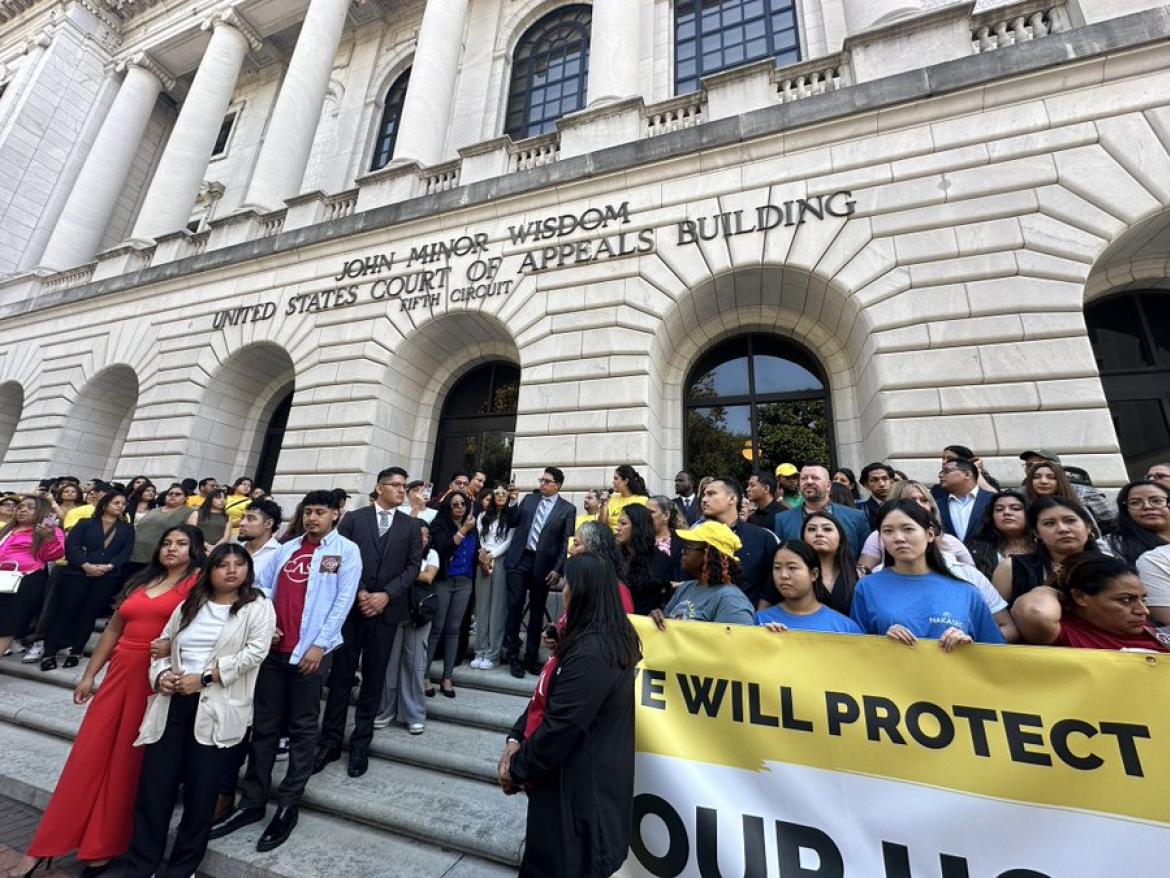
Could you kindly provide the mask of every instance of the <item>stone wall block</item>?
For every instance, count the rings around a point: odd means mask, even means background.
[[[1039,381],[1051,378],[1071,378],[1096,375],[1096,366],[1087,336],[1070,338],[1038,339],[1016,344],[1004,343],[982,345],[978,349],[980,365],[986,381],[1031,380]]]
[[[1042,213],[1097,237],[1107,240],[1111,240],[1120,235],[1127,226],[1120,220],[1061,185],[1039,187],[1035,192]]]
[[[997,413],[993,416],[1000,451],[1019,452],[1037,445],[1060,450],[1062,457],[1066,452],[1089,453],[1109,453],[1117,451],[1116,437],[1108,408],[1094,408],[1069,411],[1046,410],[1042,419],[1031,413]]]
[[[931,124],[934,147],[939,150],[987,142],[1012,136],[1038,131],[1049,127],[1049,119],[1043,101],[1031,101],[1023,103],[944,120]]]
[[[1145,117],[1139,113],[1098,120],[1096,125],[1100,133],[1100,144],[1118,164],[1125,168],[1146,190],[1163,204],[1170,204],[1170,156],[1166,153],[1170,144],[1160,139]],[[1167,108],[1161,107],[1161,111],[1165,114]]]
[[[1099,146],[1089,146],[1057,153],[1054,158],[1062,185],[1128,223],[1132,224],[1162,206],[1133,177]]]

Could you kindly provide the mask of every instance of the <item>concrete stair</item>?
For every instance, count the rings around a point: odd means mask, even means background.
[[[506,732],[523,709],[536,679],[515,680],[502,668],[479,672],[464,665],[455,671],[457,698],[429,698],[426,733],[415,737],[396,725],[375,732],[369,772],[359,780],[346,777],[344,757],[309,780],[298,828],[285,846],[263,855],[253,849],[263,823],[212,842],[200,871],[214,878],[276,878],[286,876],[385,875],[456,878],[514,875],[524,835],[526,799],[504,796],[495,784],[495,768]],[[70,692],[82,675],[82,667],[46,672],[12,657],[0,660],[0,748],[6,755],[0,762],[0,793],[44,809],[86,709],[72,705]],[[274,787],[282,768],[278,762]]]

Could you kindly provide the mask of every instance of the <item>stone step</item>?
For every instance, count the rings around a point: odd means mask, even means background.
[[[466,725],[498,733],[507,733],[526,705],[536,678],[529,676],[517,681],[505,670],[478,671],[465,666],[454,670],[456,698],[452,699],[437,693],[434,698],[427,699],[428,718]],[[82,677],[84,663],[72,669],[59,668],[53,671],[42,672],[37,664],[24,664],[12,658],[0,660],[0,678],[7,677],[31,680],[71,689],[75,687]]]
[[[428,718],[424,735],[411,735],[402,727],[395,724],[383,730],[376,730],[370,753],[375,757],[496,784],[496,763],[503,748],[503,734],[463,723]],[[85,709],[72,706],[64,689],[47,680],[16,676],[0,679],[0,720],[71,739],[75,733]],[[42,677],[54,676],[51,672]]]
[[[498,737],[489,750],[487,739],[481,739],[476,753],[442,754],[437,758],[465,760],[458,766],[475,775],[475,779],[450,773],[456,766],[426,767],[391,761],[373,750],[368,773],[358,780],[346,777],[344,759],[332,764],[310,781],[304,800],[305,806],[331,815],[375,826],[383,830],[507,864],[517,863],[524,830],[525,803],[505,796],[486,781],[485,759],[497,759],[502,748]],[[67,704],[62,688],[39,682],[0,677],[0,723],[23,727],[30,732],[73,740],[86,709]],[[397,728],[377,733],[381,752],[411,748],[416,755],[427,746],[426,734],[411,741],[406,731]],[[437,815],[459,815],[457,820],[436,819]],[[257,826],[254,834],[257,839],[262,828]],[[434,742],[435,753],[442,749]]]
[[[338,875],[408,875],[420,878],[504,878],[515,874],[515,868],[442,846],[442,839],[435,833],[429,843],[397,835],[372,826],[355,823],[351,818],[320,813],[307,807],[302,810],[296,830],[286,843],[274,851],[259,854],[254,848],[262,823],[210,843],[199,873],[218,878],[334,878]],[[70,748],[66,740],[0,722],[0,748],[6,755],[0,770],[0,794],[44,810]]]

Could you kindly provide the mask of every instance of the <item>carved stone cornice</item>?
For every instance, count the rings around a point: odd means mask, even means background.
[[[23,49],[23,54],[27,54],[38,48],[48,48],[51,44],[53,35],[52,31],[46,29],[42,29],[26,39]]]
[[[237,8],[228,6],[219,8],[211,13],[201,24],[201,29],[210,31],[219,25],[227,25],[239,31],[245,38],[253,51],[259,51],[263,45],[263,38],[260,34],[244,17]]]
[[[161,81],[164,91],[171,91],[177,86],[177,78],[160,63],[145,51],[139,51],[127,57],[117,60],[115,68],[118,72],[124,72],[131,66],[139,67],[155,75]]]

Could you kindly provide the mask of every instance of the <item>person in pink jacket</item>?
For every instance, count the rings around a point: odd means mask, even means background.
[[[0,657],[8,650],[14,637],[25,633],[41,610],[47,578],[46,565],[64,556],[64,535],[47,500],[33,495],[26,495],[20,500],[13,519],[0,530],[0,571],[18,571],[23,575],[16,593],[0,593]]]

